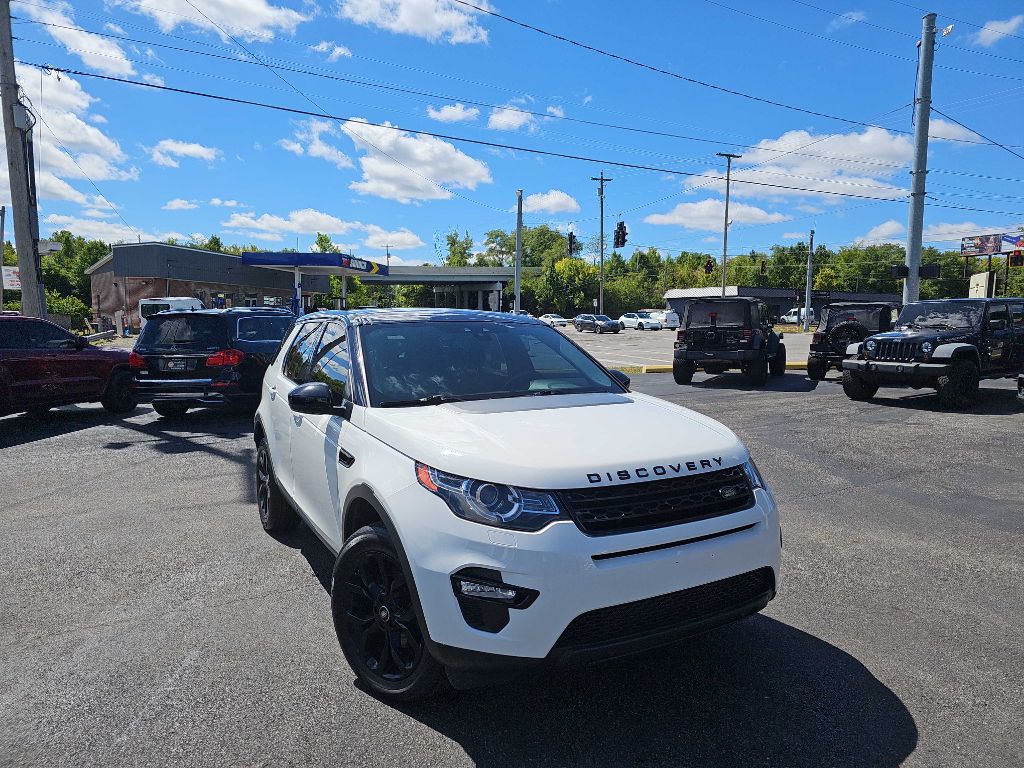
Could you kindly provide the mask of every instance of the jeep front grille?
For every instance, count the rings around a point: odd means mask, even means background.
[[[589,535],[605,535],[685,523],[724,515],[748,508],[754,504],[753,492],[742,466],[692,475],[635,483],[558,491],[561,500],[580,529]]]
[[[877,342],[875,354],[875,359],[886,361],[911,361],[915,359],[918,353],[919,347],[919,343],[900,340],[881,340]]]

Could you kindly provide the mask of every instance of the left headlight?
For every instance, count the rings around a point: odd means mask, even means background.
[[[874,353],[876,349],[877,343],[873,340],[868,340],[865,345],[866,350],[870,353]]]
[[[926,341],[922,343],[920,348],[922,353],[925,355],[930,355],[933,350],[933,345],[930,341]]]
[[[553,494],[472,479],[444,472],[416,462],[416,477],[421,486],[443,499],[453,513],[461,518],[486,525],[524,531],[537,531],[550,522],[564,516]]]

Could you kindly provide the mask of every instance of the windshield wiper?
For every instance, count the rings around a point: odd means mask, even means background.
[[[377,406],[382,408],[393,407],[410,407],[434,405],[455,402],[462,402],[465,398],[449,394],[435,394],[415,399],[399,400],[382,402]]]

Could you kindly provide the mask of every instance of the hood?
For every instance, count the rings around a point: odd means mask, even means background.
[[[977,332],[970,329],[931,329],[923,328],[903,331],[892,331],[874,334],[868,338],[876,341],[891,340],[904,341],[914,343],[921,343],[925,341],[944,343],[948,343],[966,340],[974,336]]]
[[[615,485],[706,472],[739,464],[749,457],[746,448],[730,430],[703,415],[639,393],[602,393],[501,399],[395,409],[366,408],[363,429],[409,457],[446,472],[482,480],[537,489],[557,489]]]

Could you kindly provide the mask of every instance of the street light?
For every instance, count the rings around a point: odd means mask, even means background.
[[[729,217],[730,186],[731,176],[731,163],[733,159],[740,159],[742,155],[718,152],[717,156],[726,158],[727,162],[725,205],[723,229],[722,283],[722,296],[726,296],[727,274],[727,252],[728,230],[730,224]]]

